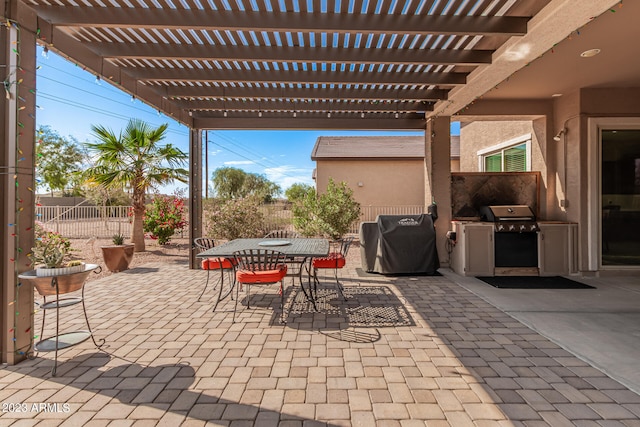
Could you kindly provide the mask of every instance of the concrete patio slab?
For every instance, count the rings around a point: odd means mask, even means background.
[[[459,276],[447,270],[442,270],[445,275],[457,283],[574,354],[628,387],[636,393],[640,393],[640,277],[631,276],[598,278],[571,278],[575,280],[593,287],[595,289],[497,289],[475,278]]]

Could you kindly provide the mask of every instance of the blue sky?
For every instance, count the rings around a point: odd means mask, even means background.
[[[103,125],[117,133],[124,128],[130,118],[142,119],[155,127],[167,122],[169,126],[166,142],[172,143],[188,153],[188,128],[128,95],[104,81],[100,81],[77,65],[49,52],[46,58],[41,54],[43,49],[39,46],[37,60],[39,68],[37,72],[37,101],[36,120],[37,126],[48,125],[62,136],[74,136],[79,142],[93,141],[91,126],[95,124]],[[227,166],[237,167],[248,172],[263,174],[281,186],[283,191],[296,181],[313,185],[312,174],[315,164],[310,158],[312,149],[318,136],[357,135],[387,135],[391,132],[303,131],[224,131],[214,130],[209,132],[209,174],[218,167]],[[161,190],[168,192],[187,186],[179,183]],[[422,132],[402,132],[397,135],[420,135]],[[457,127],[453,126],[453,132],[457,133]]]

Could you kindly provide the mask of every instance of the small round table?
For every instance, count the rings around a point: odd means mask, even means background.
[[[20,280],[32,284],[43,298],[43,303],[39,306],[43,310],[40,340],[34,346],[35,352],[55,352],[54,365],[52,369],[52,376],[56,376],[58,354],[58,350],[74,346],[90,338],[98,349],[104,344],[104,339],[98,344],[93,336],[89,322],[84,301],[84,283],[91,272],[99,273],[102,268],[97,264],[85,264],[83,270],[73,273],[50,276],[38,276],[35,269],[23,273],[18,276]],[[88,330],[60,333],[59,326],[59,312],[61,308],[72,306],[81,303]],[[47,310],[56,309],[56,330],[54,336],[47,338],[43,337]],[[81,295],[60,297],[81,290]],[[47,297],[55,296],[54,300],[47,301]]]

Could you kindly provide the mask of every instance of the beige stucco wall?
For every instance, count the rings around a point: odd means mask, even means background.
[[[532,160],[531,171],[541,171],[545,168],[541,152],[538,136],[533,121],[478,121],[469,123],[462,123],[460,133],[461,139],[460,172],[480,172],[477,151],[485,148],[490,147],[527,134],[532,134],[532,148],[531,152]]]
[[[425,196],[424,183],[424,163],[422,159],[408,160],[391,160],[356,159],[352,160],[317,160],[316,185],[318,192],[324,192],[330,177],[336,182],[345,181],[353,189],[355,198],[362,206],[415,205],[423,205]]]

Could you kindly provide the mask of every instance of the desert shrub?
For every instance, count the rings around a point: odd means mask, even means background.
[[[333,239],[339,239],[349,231],[351,224],[360,217],[360,204],[353,198],[353,190],[349,188],[345,182],[336,183],[330,178],[326,192],[317,196],[315,190],[308,191],[305,196],[294,204],[293,213],[294,217],[293,221],[296,229],[306,236],[325,235]]]
[[[182,230],[187,224],[185,217],[184,199],[173,196],[155,196],[150,205],[146,206],[143,222],[143,228],[145,232],[150,234],[151,238],[157,239],[159,244],[167,244],[175,233]]]
[[[207,209],[208,212],[206,220],[206,232],[209,236],[220,239],[232,240],[238,238],[251,238],[260,237],[265,234],[265,227],[264,216],[259,209],[259,204],[256,198],[239,198],[237,199],[221,200],[211,201]]]

